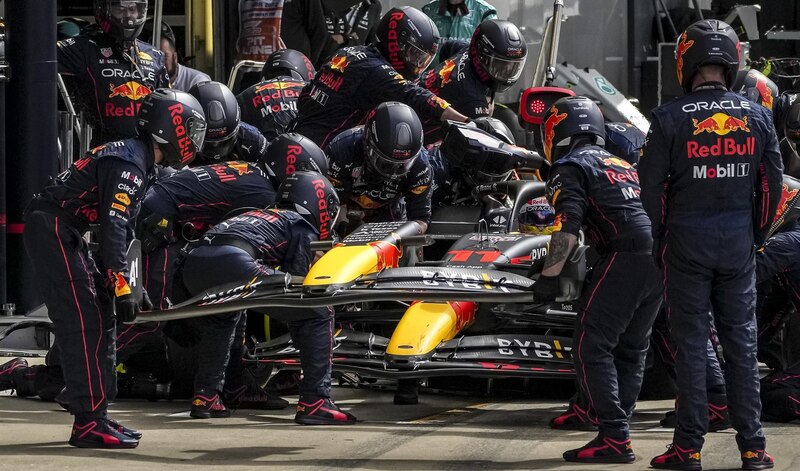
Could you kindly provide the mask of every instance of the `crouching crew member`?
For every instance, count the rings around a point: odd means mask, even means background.
[[[212,228],[188,255],[183,265],[183,282],[190,294],[196,295],[214,287],[238,281],[246,282],[254,277],[285,272],[298,276],[305,276],[313,259],[310,242],[329,237],[339,209],[339,200],[333,187],[323,175],[315,172],[300,171],[287,178],[279,190],[278,202],[273,209],[251,211],[227,220]],[[288,323],[292,340],[299,350],[303,376],[300,385],[300,396],[295,422],[302,424],[347,424],[355,422],[355,417],[339,410],[330,398],[330,383],[333,337],[333,310],[326,307],[310,309],[298,321],[297,310]],[[220,400],[219,394],[225,381],[224,373],[239,313],[198,318],[193,321],[201,336],[197,354],[199,366],[195,381],[195,395],[190,416],[198,418],[228,417],[231,413]]]
[[[130,289],[126,253],[129,231],[154,163],[180,166],[190,163],[202,145],[206,124],[201,106],[190,94],[161,88],[144,99],[137,122],[138,137],[104,144],[94,149],[63,173],[34,198],[27,211],[24,239],[26,248],[32,260],[58,341],[70,407],[74,422],[70,444],[77,447],[130,448],[138,446],[140,434],[119,424],[107,416],[107,402],[115,397],[115,319],[120,322],[132,321],[140,308]],[[99,224],[99,257],[91,257],[83,235],[90,224]]]
[[[419,223],[421,233],[426,231],[431,215],[432,171],[427,163],[418,157],[422,148],[422,127],[418,117],[409,106],[396,102],[386,102],[376,107],[369,115],[364,126],[355,127],[340,134],[330,143],[325,152],[329,159],[328,177],[341,197],[343,204],[364,212],[364,222],[399,221],[410,220]],[[349,220],[350,227],[357,227],[358,223]]]
[[[574,335],[573,355],[581,393],[597,416],[599,435],[584,446],[564,453],[564,460],[591,463],[627,463],[635,460],[629,435],[629,418],[640,390],[651,327],[661,303],[661,288],[658,271],[651,256],[652,243],[649,221],[639,199],[638,177],[635,169],[627,162],[603,150],[605,135],[603,117],[597,105],[584,96],[559,99],[546,114],[542,128],[544,153],[552,165],[546,186],[548,202],[556,209],[555,230],[552,234],[544,269],[534,285],[535,301],[552,302],[559,293],[559,274],[576,244],[580,228],[586,223],[590,241],[600,254],[582,294],[578,319]]]

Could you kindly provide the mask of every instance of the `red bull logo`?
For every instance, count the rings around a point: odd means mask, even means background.
[[[109,98],[120,96],[127,98],[134,101],[138,101],[151,93],[151,90],[146,86],[134,81],[130,81],[117,86],[109,84],[110,91]]]
[[[791,206],[798,193],[798,189],[789,190],[788,184],[783,184],[782,189],[782,193],[774,221],[779,221]]]
[[[617,157],[607,157],[601,159],[604,164],[608,166],[616,166],[621,167],[627,169],[632,168],[632,165],[628,162],[624,160]]]
[[[687,158],[700,158],[726,156],[742,156],[753,155],[755,150],[755,137],[748,136],[743,143],[736,142],[736,139],[728,137],[724,138],[717,138],[716,142],[710,146],[693,141],[687,141]]]
[[[697,135],[704,132],[716,134],[722,136],[726,135],[731,132],[738,131],[751,132],[747,126],[747,115],[740,119],[723,113],[719,112],[711,116],[702,120],[692,119],[693,125],[695,128],[693,135]]]
[[[231,162],[227,164],[230,168],[237,172],[239,176],[240,176],[252,173],[252,171],[247,163],[243,162]]]
[[[441,81],[441,85],[445,85],[451,81],[451,75],[454,69],[455,65],[455,61],[451,60],[452,59],[447,59],[439,70],[438,75]]]
[[[326,183],[321,179],[311,181],[315,190],[315,194],[318,200],[319,220],[319,237],[321,241],[330,237],[330,227],[334,221],[332,221],[328,211],[328,205],[325,192]]]
[[[676,58],[676,67],[679,84],[683,85],[683,57],[686,52],[691,48],[694,43],[694,40],[686,40],[686,33],[684,32],[681,36],[680,40],[676,48],[675,56]]]
[[[345,69],[349,64],[349,61],[346,56],[341,56],[337,55],[331,59],[329,64],[331,70],[336,71],[340,73],[343,73]]]
[[[168,108],[172,122],[175,127],[175,133],[178,138],[178,145],[182,163],[187,163],[194,159],[195,153],[194,146],[194,142],[188,137],[182,114],[184,111],[183,105],[178,103]]]
[[[552,152],[553,140],[555,137],[555,127],[567,117],[567,113],[563,113],[559,114],[557,109],[554,105],[550,110],[550,114],[544,124],[545,129],[544,136],[544,149],[547,159],[552,162]]]
[[[759,92],[761,99],[761,105],[772,111],[774,102],[773,91],[767,84],[767,78],[762,75],[757,77],[757,80],[755,86],[756,90]]]
[[[302,84],[292,83],[293,82],[274,81],[276,82],[266,82],[260,85],[256,85],[255,92],[259,93],[266,90],[283,90],[299,86],[302,86]]]

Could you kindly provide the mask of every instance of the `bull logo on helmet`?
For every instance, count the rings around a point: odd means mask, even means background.
[[[555,105],[551,107],[550,114],[544,124],[544,149],[546,158],[552,162],[552,147],[555,136],[555,127],[567,117],[567,113],[558,113],[558,109]]]
[[[679,84],[683,84],[683,57],[686,52],[691,48],[694,43],[694,40],[686,40],[686,31],[681,36],[680,40],[676,48],[675,56],[676,58],[676,63],[677,75]]]
[[[761,98],[761,104],[768,109],[771,110],[773,109],[774,100],[773,93],[772,89],[768,86],[767,82],[767,78],[763,76],[758,76],[755,86],[756,90],[758,91]]]

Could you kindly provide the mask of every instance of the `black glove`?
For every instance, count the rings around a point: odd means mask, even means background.
[[[546,303],[553,302],[560,293],[559,276],[550,276],[540,275],[538,279],[535,282],[533,287],[534,297],[534,301],[537,303]]]
[[[138,237],[141,241],[142,245],[142,253],[147,254],[157,249],[165,246],[171,242],[173,237],[173,224],[172,219],[158,214],[152,214],[143,219],[139,225],[139,232]]]
[[[115,311],[117,322],[128,323],[133,322],[140,311],[139,305],[133,297],[131,289],[128,283],[127,277],[121,273],[112,273],[114,287],[115,301]]]

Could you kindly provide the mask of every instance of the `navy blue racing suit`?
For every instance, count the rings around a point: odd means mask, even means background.
[[[464,177],[463,172],[458,168],[451,166],[443,155],[439,146],[434,146],[421,152],[420,158],[424,160],[430,167],[432,172],[432,191],[431,200],[432,206],[435,208],[459,204],[478,204],[472,194],[473,186],[468,184]]]
[[[297,101],[306,82],[290,77],[281,76],[270,80],[260,82],[242,91],[236,98],[240,106],[242,114],[241,118],[243,122],[254,125],[270,142],[279,135],[287,132],[292,122],[297,115]]]
[[[128,243],[131,239],[130,223],[134,220],[148,177],[154,166],[154,154],[152,140],[139,138],[107,143],[94,149],[51,182],[41,194],[35,196],[27,210],[24,243],[37,275],[38,283],[54,327],[71,413],[88,417],[104,417],[108,402],[116,396],[115,352],[115,329],[112,272],[130,280],[126,256]],[[90,256],[87,243],[82,236],[91,224],[99,224],[98,238],[99,251]]]
[[[275,201],[276,193],[268,177],[259,165],[238,161],[233,161],[210,165],[184,169],[161,180],[149,188],[142,202],[142,216],[140,226],[140,237],[144,242],[143,272],[144,285],[156,310],[171,308],[175,294],[180,298],[180,293],[173,293],[173,284],[177,261],[187,241],[196,240],[211,227],[238,212],[264,208]],[[123,362],[161,331],[160,323],[145,323],[126,326],[119,333],[117,339],[118,358]],[[151,229],[162,238],[150,245],[146,241],[151,235]],[[165,232],[158,227],[168,228]]]
[[[491,84],[491,80],[488,76],[482,81],[471,66],[468,51],[464,51],[450,58],[445,60],[434,69],[428,71],[420,80],[420,84],[443,99],[460,112],[472,119],[492,115],[490,105],[493,101],[494,94],[487,83]],[[441,121],[436,116],[422,120],[424,131],[424,144],[429,145],[442,139]]]
[[[338,193],[343,204],[353,204],[364,211],[366,222],[403,221],[403,220],[429,222],[431,215],[432,172],[426,161],[418,156],[407,174],[397,179],[388,179],[373,172],[370,168],[365,159],[363,126],[358,126],[339,134],[325,149],[329,162],[328,178]]]
[[[369,112],[378,105],[386,101],[398,101],[406,104],[415,110],[421,119],[439,119],[449,104],[429,91],[405,80],[373,46],[355,46],[340,49],[334,57],[320,69],[313,81],[304,88],[298,101],[298,115],[293,126],[293,130],[309,138],[323,149],[341,132],[364,122]]]
[[[126,50],[110,35],[105,33],[95,26],[91,26],[79,36],[58,41],[57,56],[59,73],[71,76],[71,80],[65,79],[68,85],[74,79],[75,88],[70,94],[87,116],[89,121],[94,127],[93,144],[136,137],[136,118],[142,99],[158,88],[169,87],[163,52],[149,44],[136,40],[135,50]]]
[[[616,439],[627,439],[629,432],[628,418],[631,414],[641,387],[646,353],[649,347],[650,330],[661,303],[662,292],[657,268],[650,254],[652,246],[649,221],[640,202],[637,172],[629,163],[596,146],[586,146],[574,150],[553,164],[546,186],[546,195],[555,212],[555,230],[578,236],[580,230],[585,224],[590,242],[601,255],[583,289],[573,344],[573,355],[581,393],[597,416],[601,435]]]
[[[187,256],[182,267],[184,284],[191,295],[196,295],[208,289],[237,281],[246,282],[254,276],[285,273],[305,277],[313,258],[310,242],[318,240],[318,231],[300,215],[291,211],[270,209],[248,212],[225,221],[211,229]],[[304,379],[300,382],[301,401],[330,397],[330,379],[333,338],[333,310],[327,307],[309,309],[306,320],[290,320],[288,324],[293,343],[299,350]],[[200,342],[197,349],[198,371],[195,381],[195,388],[222,391],[225,369],[229,358],[228,353],[234,341],[239,313],[196,318],[192,320],[200,334]]]
[[[754,245],[762,244],[771,223],[781,194],[782,164],[772,119],[767,110],[720,86],[710,83],[653,111],[650,131],[638,167],[642,184],[642,201],[651,221],[656,254],[663,269],[670,329],[677,346],[676,369],[678,384],[677,412],[678,424],[673,441],[681,447],[701,450],[708,427],[706,384],[706,350],[710,329],[709,309],[713,311],[714,323],[725,354],[728,400],[732,424],[737,431],[737,443],[741,450],[764,449],[765,440],[759,419],[760,408],[756,342]]]

